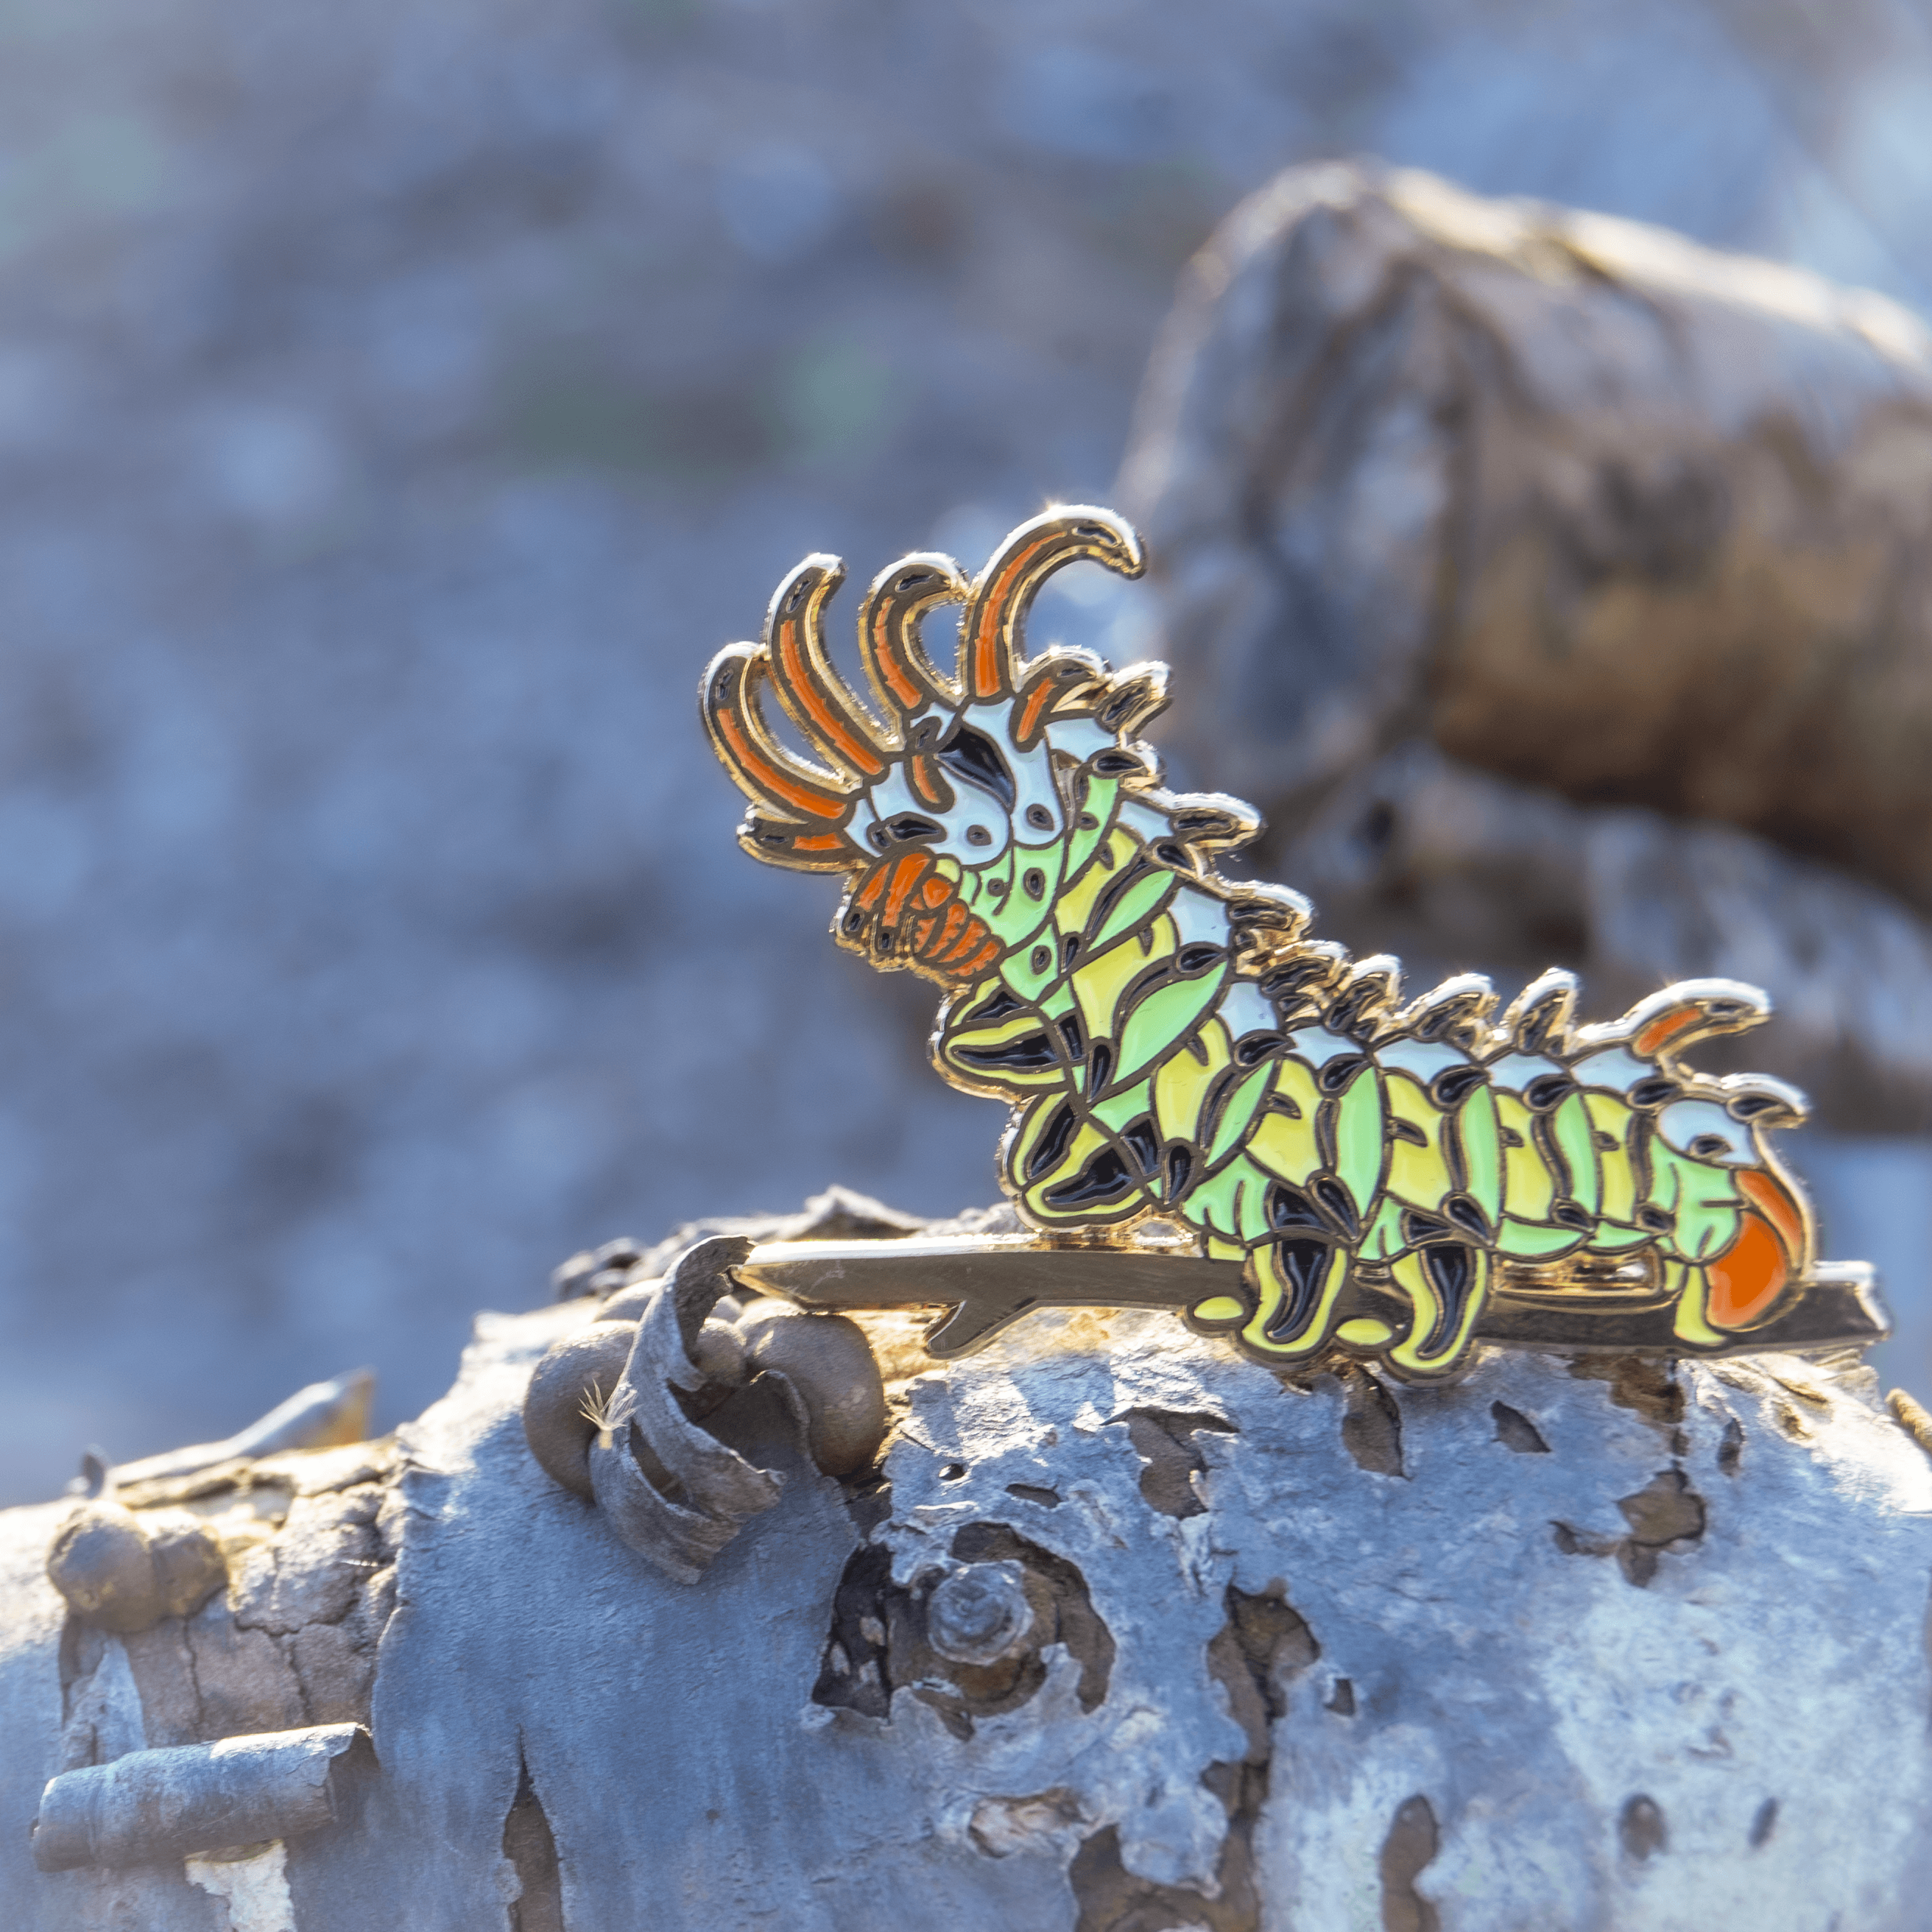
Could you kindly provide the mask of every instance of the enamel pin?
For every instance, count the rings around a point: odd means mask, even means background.
[[[814,1308],[941,1306],[927,1346],[939,1358],[962,1354],[1033,1306],[1170,1306],[1262,1363],[1294,1372],[1338,1354],[1373,1358],[1411,1381],[1451,1374],[1477,1345],[1690,1355],[1866,1346],[1888,1328],[1868,1267],[1816,1262],[1811,1210],[1766,1139],[1804,1118],[1803,1096],[1768,1076],[1705,1075],[1684,1062],[1691,1047],[1764,1020],[1766,996],[1726,979],[1680,982],[1608,1023],[1577,1025],[1575,976],[1547,971],[1498,1015],[1489,981],[1463,974],[1405,1000],[1398,961],[1309,938],[1310,904],[1287,888],[1223,880],[1216,866],[1259,832],[1252,810],[1225,795],[1169,793],[1142,731],[1166,704],[1166,668],[1144,663],[1116,672],[1084,650],[1024,650],[1025,613],[1048,575],[1078,560],[1138,577],[1144,565],[1136,534],[1111,512],[1060,506],[1021,526],[970,583],[950,557],[914,554],[877,578],[859,610],[859,650],[874,704],[862,703],[832,665],[822,626],[842,567],[826,555],[806,558],[776,591],[760,643],[724,650],[706,673],[701,708],[716,754],[752,804],[740,841],[758,860],[845,878],[833,935],[882,970],[912,970],[944,989],[932,1054],[942,1078],[1010,1106],[1000,1174],[1032,1238],[764,1246],[738,1272],[758,1286]],[[922,620],[946,604],[962,604],[957,668],[937,667],[920,642]],[[768,694],[812,748],[802,758],[772,734]]]

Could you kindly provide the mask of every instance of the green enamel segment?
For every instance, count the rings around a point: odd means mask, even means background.
[[[1545,1260],[1573,1251],[1583,1238],[1576,1231],[1556,1226],[1525,1222],[1506,1216],[1502,1221],[1496,1246],[1498,1252],[1510,1258],[1528,1261]]]
[[[1402,1204],[1391,1198],[1383,1198],[1358,1250],[1362,1258],[1374,1261],[1385,1260],[1402,1252],[1408,1245],[1402,1231]]]
[[[1568,1175],[1570,1198],[1593,1216],[1600,1210],[1601,1187],[1594,1142],[1594,1130],[1582,1093],[1573,1091],[1558,1106],[1552,1118],[1552,1135]]]
[[[1264,1060],[1238,1084],[1224,1107],[1208,1153],[1210,1165],[1221,1160],[1228,1150],[1246,1136],[1256,1112],[1270,1091],[1277,1070],[1273,1060]]]
[[[1035,1005],[1058,976],[1058,950],[1050,929],[1012,950],[1000,965],[1000,975],[1017,998]],[[1035,956],[1044,953],[1043,960]]]
[[[1672,1232],[1661,1244],[1666,1250],[1690,1261],[1702,1261],[1730,1246],[1737,1232],[1738,1195],[1729,1171],[1690,1159],[1672,1148],[1653,1132],[1648,1151],[1652,1173],[1649,1202],[1675,1216]]]
[[[1098,953],[1120,937],[1152,921],[1176,891],[1179,883],[1176,874],[1156,866],[1132,884],[1114,902],[1100,928],[1089,943],[1090,952]]]
[[[1068,882],[1055,900],[1053,919],[1060,932],[1085,934],[1094,916],[1095,905],[1124,865],[1130,863],[1139,849],[1128,832],[1115,827],[1104,848],[1097,847],[1084,867],[1069,869]],[[1090,940],[1083,944],[1083,952],[1092,952]]]
[[[985,919],[998,909],[999,902],[1010,889],[1013,854],[1010,846],[1006,851],[986,866],[964,872],[961,883],[961,896],[969,908]]]
[[[1624,1252],[1645,1246],[1658,1238],[1653,1231],[1612,1222],[1600,1222],[1586,1245],[1592,1252],[1613,1253]]]
[[[1129,1077],[1160,1058],[1191,1033],[1203,1015],[1220,998],[1228,974],[1226,966],[1220,974],[1172,982],[1157,988],[1138,1001],[1120,1032],[1118,1078]]]
[[[1108,1129],[1116,1133],[1151,1111],[1151,1082],[1144,1082],[1117,1094],[1090,1108],[1092,1118]]]
[[[989,890],[974,908],[1003,943],[1022,957],[1042,928],[1051,951],[1052,906],[1060,883],[1060,870],[1066,854],[1063,843],[1039,848],[1010,848],[998,864],[1008,884],[1004,896],[995,897]],[[1025,890],[1027,876],[1036,872],[1040,890],[1037,896]]]
[[[1067,842],[1066,876],[1070,880],[1077,877],[1098,847],[1111,834],[1119,802],[1119,780],[1096,777],[1088,773],[1084,798],[1076,814],[1076,821]],[[1096,822],[1092,826],[1083,826],[1078,821],[1082,815],[1091,817]]]
[[[1500,1214],[1502,1186],[1502,1152],[1495,1097],[1492,1090],[1486,1084],[1473,1091],[1460,1110],[1454,1125],[1462,1152],[1466,1189],[1493,1227]]]
[[[1336,1168],[1337,1177],[1352,1197],[1358,1214],[1365,1218],[1381,1179],[1384,1148],[1384,1136],[1380,1085],[1373,1067],[1364,1067],[1353,1079],[1340,1097],[1335,1116]]]
[[[1244,1156],[1237,1155],[1226,1166],[1190,1190],[1186,1205],[1189,1220],[1198,1227],[1246,1246],[1267,1232],[1265,1198],[1268,1178]]]

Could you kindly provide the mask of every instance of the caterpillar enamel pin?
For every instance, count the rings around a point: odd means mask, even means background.
[[[1803,1096],[1775,1078],[1694,1071],[1685,1052],[1767,1017],[1764,994],[1725,979],[1680,982],[1608,1023],[1578,1025],[1574,976],[1546,972],[1500,1012],[1488,980],[1467,974],[1405,999],[1398,962],[1308,938],[1309,903],[1287,888],[1223,880],[1216,866],[1258,834],[1257,815],[1227,796],[1169,793],[1142,731],[1166,704],[1166,668],[1144,663],[1116,672],[1084,650],[1024,651],[1025,614],[1049,574],[1078,560],[1138,577],[1144,562],[1135,532],[1108,511],[1058,506],[1021,526],[970,582],[949,556],[908,556],[875,579],[859,610],[859,650],[874,704],[862,703],[832,664],[823,623],[843,570],[833,557],[808,556],[778,586],[760,643],[724,650],[704,680],[701,709],[716,754],[752,804],[740,841],[758,860],[845,878],[834,937],[880,968],[912,970],[943,989],[932,1055],[944,1079],[1010,1106],[1000,1174],[1032,1238],[764,1246],[739,1273],[812,1307],[942,1305],[927,1345],[937,1356],[963,1353],[1030,1306],[1060,1304],[1168,1306],[1278,1370],[1304,1370],[1336,1353],[1374,1358],[1411,1381],[1453,1373],[1477,1344],[1693,1354],[1867,1345],[1887,1330],[1868,1268],[1816,1262],[1810,1209],[1766,1138],[1804,1119]],[[922,620],[946,604],[962,604],[957,668],[940,670],[920,641]],[[815,754],[802,758],[775,736],[764,706],[769,694]]]

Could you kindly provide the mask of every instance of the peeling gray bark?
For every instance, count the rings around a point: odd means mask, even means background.
[[[382,1768],[357,1826],[291,1839],[285,1864],[298,1932],[639,1924],[700,1932],[776,1923],[840,1932],[912,1925],[945,1897],[950,1923],[1013,1932],[1408,1926],[1706,1930],[1713,1922],[1916,1927],[1932,1821],[1932,1679],[1924,1642],[1932,1566],[1932,1460],[1857,1369],[1774,1358],[1700,1367],[1494,1355],[1447,1390],[1390,1389],[1359,1374],[1289,1386],[1154,1314],[1036,1314],[973,1360],[894,1382],[895,1434],[880,1471],[838,1483],[808,1465],[789,1406],[760,1387],[732,1396],[731,1443],[785,1484],[689,1588],[640,1560],[599,1509],[544,1476],[521,1432],[530,1366],[598,1312],[581,1300],[524,1316],[482,1316],[456,1388],[408,1430],[388,1473],[290,1498],[281,1528],[233,1568],[238,1585],[176,1634],[62,1639],[58,1600],[37,1567],[62,1507],[0,1518],[8,1596],[0,1709],[12,1725],[6,1805],[28,1816],[65,1736],[110,1759],[211,1724],[249,1730],[314,1703],[299,1669],[304,1641],[368,1614],[344,1580],[362,1536],[400,1538],[370,1708]],[[0,1895],[30,1899],[38,1926],[219,1926],[178,1869],[32,1874],[22,1838],[1,1842]],[[188,1646],[199,1702],[170,1707],[166,1644]]]
[[[479,1322],[456,1388],[402,1436],[399,1460],[358,1472],[338,1450],[264,1466],[288,1491],[279,1526],[232,1565],[230,1591],[188,1623],[128,1638],[66,1628],[39,1563],[67,1505],[0,1516],[6,1807],[29,1817],[64,1744],[107,1759],[202,1730],[321,1720],[299,1666],[305,1641],[380,1619],[370,1715],[381,1768],[358,1824],[289,1840],[286,1879],[298,1932],[641,1924],[710,1932],[772,1924],[848,1932],[924,1923],[943,1897],[950,1924],[1015,1932],[1328,1932],[1339,1926],[1706,1932],[1713,1923],[1907,1932],[1932,1874],[1932,1674],[1924,1642],[1932,1567],[1932,1460],[1856,1367],[1763,1357],[1708,1367],[1492,1356],[1445,1390],[1393,1390],[1358,1372],[1288,1384],[1154,1313],[1035,1314],[980,1357],[892,1382],[893,1436],[880,1468],[838,1482],[812,1466],[789,1406],[765,1383],[734,1394],[718,1424],[740,1455],[785,1480],[693,1587],[675,1583],[626,1546],[603,1510],[547,1477],[524,1442],[520,1409],[532,1365],[599,1312],[592,1298]],[[29,1900],[36,1927],[219,1927],[219,1904],[171,1870],[33,1874],[22,1834],[0,1839],[0,1897]],[[374,1612],[344,1573],[394,1552],[394,1582]]]

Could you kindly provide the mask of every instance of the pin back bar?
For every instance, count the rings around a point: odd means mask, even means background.
[[[1244,1270],[1239,1262],[1207,1260],[1190,1251],[1005,1237],[931,1238],[855,1243],[806,1241],[761,1244],[734,1272],[746,1286],[818,1311],[942,1307],[923,1341],[934,1360],[954,1360],[976,1351],[1029,1310],[1048,1306],[1151,1307],[1184,1311],[1216,1295],[1240,1296]],[[1822,1264],[1774,1318],[1714,1348],[1690,1346],[1673,1334],[1674,1305],[1668,1300],[1618,1306],[1618,1296],[1580,1292],[1558,1299],[1496,1288],[1480,1316],[1474,1340],[1502,1346],[1564,1354],[1661,1353],[1691,1358],[1867,1347],[1886,1336],[1891,1326],[1867,1264]],[[1406,1320],[1406,1304],[1370,1281],[1355,1284],[1351,1315]]]

